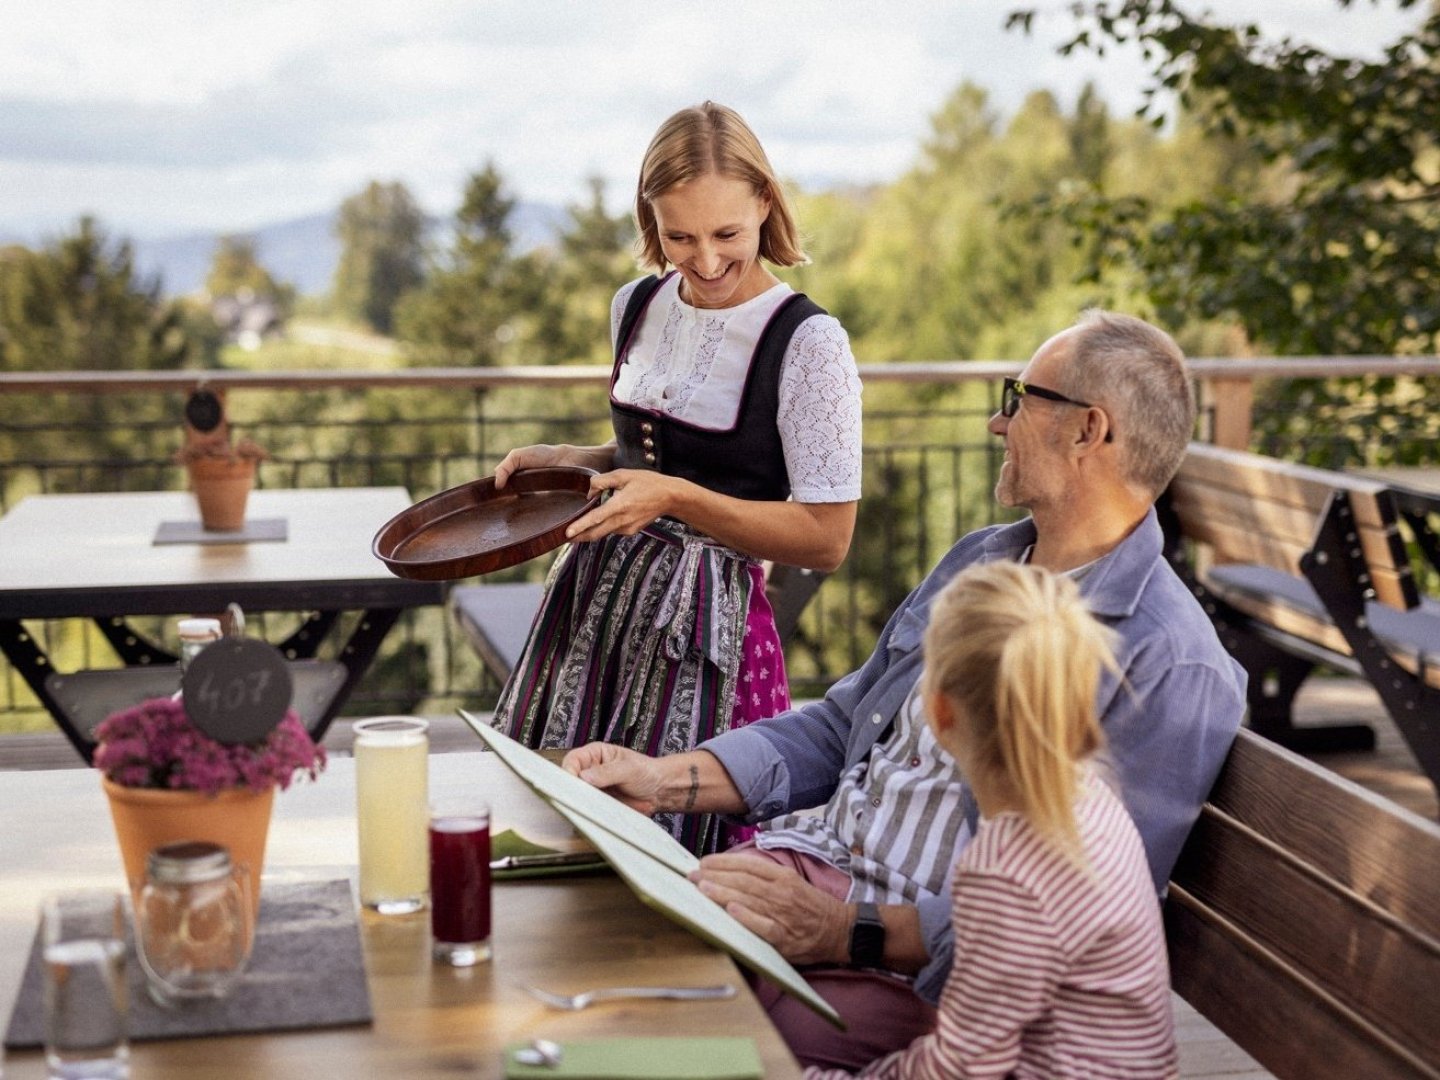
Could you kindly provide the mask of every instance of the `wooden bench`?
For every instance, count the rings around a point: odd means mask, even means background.
[[[457,586],[450,591],[448,602],[452,613],[487,670],[502,684],[519,661],[543,592],[543,584],[520,582]]]
[[[1365,677],[1374,687],[1427,776],[1440,787],[1440,603],[1419,594],[1389,489],[1378,481],[1194,443],[1160,506],[1170,559],[1210,614],[1223,643],[1249,671],[1250,727],[1273,740],[1306,752],[1374,746],[1369,726],[1296,727],[1291,720],[1294,695],[1317,665]]]
[[[1435,1021],[1440,964],[1440,827],[1252,733],[1242,730],[1177,864],[1164,906],[1173,989],[1280,1080],[1291,1078],[1440,1078],[1440,1024]]]
[[[485,666],[502,685],[519,660],[543,592],[543,585],[525,582],[458,586],[450,591],[449,602],[450,609]],[[827,574],[772,563],[767,569],[766,594],[774,612],[777,631],[783,644],[794,632],[801,613]]]

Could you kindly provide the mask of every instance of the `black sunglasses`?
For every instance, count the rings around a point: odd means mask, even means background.
[[[1004,377],[1000,410],[1001,415],[1010,419],[1017,413],[1022,397],[1031,396],[1058,403],[1069,404],[1085,408],[1097,407],[1089,403],[1068,397],[1056,391],[1010,377]],[[1113,433],[1107,429],[1106,442],[1113,442]]]

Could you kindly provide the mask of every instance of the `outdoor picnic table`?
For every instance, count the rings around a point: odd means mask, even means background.
[[[170,643],[149,641],[130,623],[135,616],[181,616],[223,613],[233,601],[246,613],[305,612],[310,615],[288,639],[274,643],[290,661],[304,700],[296,703],[312,734],[319,738],[369,666],[386,634],[406,608],[443,603],[443,583],[396,578],[371,552],[371,539],[381,526],[412,503],[403,487],[264,490],[251,493],[244,535],[188,535],[199,526],[193,496],[184,492],[101,493],[36,495],[22,499],[0,521],[0,648],[82,756],[89,761],[91,728],[114,706],[172,691],[179,677]],[[59,670],[44,646],[21,620],[92,619],[127,667],[80,675]],[[363,612],[328,662],[315,659],[323,640],[343,633],[346,612]]]
[[[451,969],[430,960],[427,912],[412,916],[357,915],[373,1015],[372,1024],[263,1034],[210,1036],[132,1043],[132,1071],[136,1077],[237,1077],[392,1076],[412,1079],[503,1076],[502,1047],[515,1041],[670,1036],[753,1036],[767,1077],[797,1077],[801,1072],[730,958],[640,902],[614,874],[591,873],[496,882],[493,892],[493,961],[471,969]],[[120,859],[97,773],[79,769],[9,774],[0,815],[0,1024],[8,1019],[36,928],[39,899],[55,888],[122,887]],[[357,856],[353,758],[335,758],[317,781],[299,783],[277,796],[266,858],[265,889],[354,876]],[[579,843],[573,829],[490,753],[460,752],[429,757],[431,798],[460,788],[485,792],[493,808],[493,829],[513,828],[536,843],[562,848]],[[526,984],[563,992],[618,985],[734,985],[739,993],[728,1001],[626,1001],[565,1013],[543,1006],[523,991]],[[38,1051],[11,1052],[3,1064],[7,1080],[45,1076],[44,1056]]]

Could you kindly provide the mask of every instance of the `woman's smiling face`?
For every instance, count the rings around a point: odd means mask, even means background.
[[[761,228],[769,214],[769,201],[754,194],[748,183],[711,172],[676,186],[651,200],[662,251],[682,276],[681,299],[698,308],[727,308],[741,304],[767,290],[777,281],[759,260]]]

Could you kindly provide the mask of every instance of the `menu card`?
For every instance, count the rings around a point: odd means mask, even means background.
[[[703,894],[686,876],[700,860],[650,819],[542,757],[464,710],[459,714],[497,756],[589,840],[643,902],[679,923],[707,942],[730,953],[740,963],[768,979],[843,1030],[845,1022],[776,949]]]

